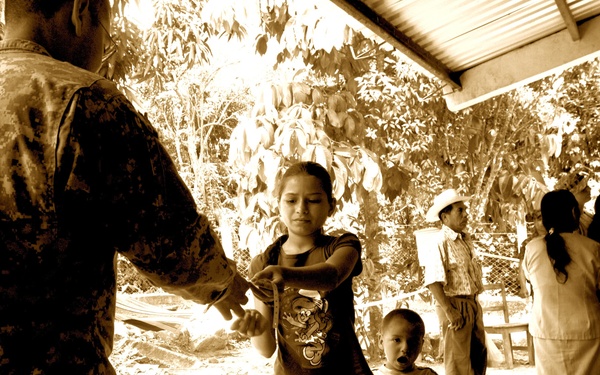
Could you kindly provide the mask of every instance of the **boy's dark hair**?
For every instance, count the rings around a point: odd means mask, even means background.
[[[382,324],[382,332],[384,332],[392,321],[398,318],[403,319],[418,329],[417,332],[419,337],[423,338],[425,334],[425,326],[424,322],[418,313],[412,310],[404,308],[400,308],[389,311],[384,318]]]
[[[333,198],[333,188],[331,175],[329,173],[321,164],[310,161],[303,162],[299,162],[292,165],[288,168],[282,176],[278,184],[276,192],[279,198],[288,178],[298,175],[304,174],[316,177],[320,182],[322,188],[326,194],[329,202],[332,202]]]
[[[545,236],[546,246],[547,252],[554,269],[558,281],[562,283],[566,282],[568,278],[568,273],[565,267],[571,262],[571,258],[567,251],[564,240],[559,233],[567,233],[575,231],[579,226],[579,222],[580,212],[578,203],[574,195],[570,191],[562,189],[549,192],[544,195],[541,201],[542,222],[548,233]]]

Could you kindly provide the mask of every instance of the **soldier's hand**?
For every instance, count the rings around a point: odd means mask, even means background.
[[[239,317],[244,317],[245,312],[242,306],[248,302],[248,297],[246,296],[246,292],[249,288],[249,283],[240,275],[236,273],[232,284],[228,290],[225,297],[220,301],[214,304],[214,305],[221,314],[225,320],[232,320],[232,312]]]

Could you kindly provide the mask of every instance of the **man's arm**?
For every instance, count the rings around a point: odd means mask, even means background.
[[[445,260],[447,256],[447,252],[443,238],[444,237],[440,237],[437,247],[437,251],[432,251],[427,258],[428,263],[424,267],[424,283],[431,292],[436,301],[441,307],[450,323],[449,328],[458,329],[464,325],[464,320],[459,312],[452,304],[444,292],[443,288],[446,281],[446,275]]]
[[[438,303],[446,315],[450,323],[449,328],[456,330],[462,328],[464,324],[464,319],[461,314],[459,310],[454,307],[451,302],[445,294],[443,290],[442,282],[436,282],[431,284],[427,285],[428,289],[431,291],[435,299]]]

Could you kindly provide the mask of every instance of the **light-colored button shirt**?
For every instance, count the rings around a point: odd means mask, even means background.
[[[478,294],[483,290],[481,266],[478,258],[469,236],[464,233],[458,233],[443,224],[438,238],[437,251],[434,251],[428,258],[428,262],[424,266],[424,282],[426,286],[439,281],[443,286],[444,292],[447,296],[468,295]]]
[[[546,244],[544,237],[538,237],[527,244],[522,266],[526,277],[531,283],[533,290],[533,307],[529,325],[531,334],[535,337],[546,339],[569,340],[586,340],[600,337],[600,302],[596,294],[600,288],[600,244],[588,238],[575,233],[561,233],[572,261],[566,267],[568,278],[565,283],[559,283],[547,253]]]

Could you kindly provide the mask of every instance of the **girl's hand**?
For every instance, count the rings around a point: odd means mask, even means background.
[[[282,268],[280,266],[276,266],[270,265],[263,270],[257,273],[252,277],[251,282],[256,285],[262,287],[271,287],[271,283],[275,283],[278,287],[279,290],[283,290],[284,284],[284,277]]]
[[[282,267],[278,266],[267,266],[265,269],[255,274],[250,282],[255,285],[261,288],[266,288],[273,289],[273,284],[277,285],[277,290],[282,291],[285,285]]]
[[[274,297],[273,288],[271,283],[263,280],[263,281],[256,283],[250,283],[250,288],[255,298],[265,303],[274,302]]]
[[[268,328],[270,323],[259,311],[252,309],[248,309],[243,316],[239,318],[234,321],[231,327],[232,330],[235,330],[249,337],[258,336],[262,334]]]
[[[283,271],[281,267],[277,266],[267,266],[265,269],[255,274],[250,281],[250,288],[256,298],[266,303],[274,301],[274,288],[276,287],[279,292],[283,291],[284,285]]]

